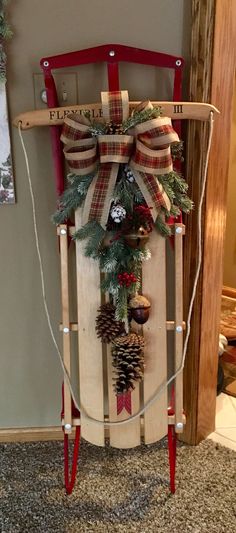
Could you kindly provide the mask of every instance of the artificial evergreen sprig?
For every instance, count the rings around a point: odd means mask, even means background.
[[[91,120],[91,125],[89,130],[91,135],[94,137],[96,137],[100,135],[104,135],[107,134],[108,130],[108,128],[106,124],[102,122],[100,122],[93,120],[92,122]]]
[[[161,114],[161,106],[157,106],[152,108],[141,111],[136,111],[134,110],[133,114],[124,121],[123,120],[122,127],[123,133],[125,133],[130,129],[134,127],[138,124],[145,122],[151,119],[159,117]]]
[[[178,160],[182,162],[184,161],[183,154],[184,145],[182,139],[181,141],[177,141],[172,143],[171,146],[171,154],[173,161],[174,161]]]
[[[94,176],[95,175],[79,176],[71,173],[67,175],[67,179],[70,185],[66,188],[59,200],[59,207],[55,214],[52,217],[52,221],[57,225],[62,223],[69,219],[72,212],[82,205],[87,193],[90,184]]]
[[[99,256],[99,251],[103,240],[105,235],[105,231],[97,221],[93,220],[88,222],[75,232],[73,236],[73,240],[86,240],[85,251],[84,249],[85,256],[90,257],[97,259]]]
[[[166,223],[165,219],[165,215],[164,211],[161,210],[161,211],[158,215],[155,221],[155,227],[158,232],[159,233],[164,237],[169,237],[171,234],[171,230],[170,226]]]
[[[174,171],[170,173],[163,175],[159,175],[158,179],[162,185],[164,190],[168,196],[170,200],[171,204],[170,214],[177,216],[175,213],[179,214],[178,211],[181,210],[184,212],[189,213],[193,208],[193,203],[187,194],[188,185],[184,179],[176,172]]]
[[[114,201],[122,204],[127,211],[133,210],[133,205],[142,203],[145,201],[143,196],[135,181],[131,182],[127,181],[125,174],[122,173],[121,179],[117,182],[114,191]]]

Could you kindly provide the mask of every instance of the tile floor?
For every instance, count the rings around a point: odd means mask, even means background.
[[[216,408],[216,427],[215,432],[211,433],[208,438],[209,438],[223,445],[236,451],[236,398],[223,393],[222,393],[217,397]]]

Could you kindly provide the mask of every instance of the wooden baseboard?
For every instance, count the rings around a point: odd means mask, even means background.
[[[63,440],[63,434],[61,426],[51,426],[53,427],[35,428],[13,428],[15,429],[10,428],[0,429],[0,442],[4,443],[15,442],[29,442],[46,441]]]

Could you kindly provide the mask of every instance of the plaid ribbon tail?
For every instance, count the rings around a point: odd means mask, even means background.
[[[125,393],[117,395],[117,415],[121,414],[124,408],[127,412],[127,413],[131,415],[132,413],[132,404],[131,391]]]
[[[142,193],[147,204],[151,209],[151,214],[154,221],[155,221],[162,206],[169,211],[171,206],[169,198],[163,189],[162,185],[158,181],[157,177],[152,174],[142,173],[138,172],[132,168],[132,172],[138,186]]]
[[[89,221],[96,220],[105,230],[111,203],[113,197],[113,193],[118,173],[119,165],[118,163],[104,163],[101,164],[97,173],[92,181],[87,193],[84,206],[82,223],[85,224]]]

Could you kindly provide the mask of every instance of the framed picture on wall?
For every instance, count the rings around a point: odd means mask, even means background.
[[[6,84],[2,82],[0,84],[0,204],[10,204],[15,203],[15,196],[13,174],[12,167],[11,152],[10,139],[8,117],[7,107],[6,90]]]
[[[11,37],[12,33],[7,23],[4,8],[7,3],[0,0],[0,205],[15,203],[15,195],[12,165],[10,139],[7,104],[6,91],[6,53],[4,48],[5,40]]]

